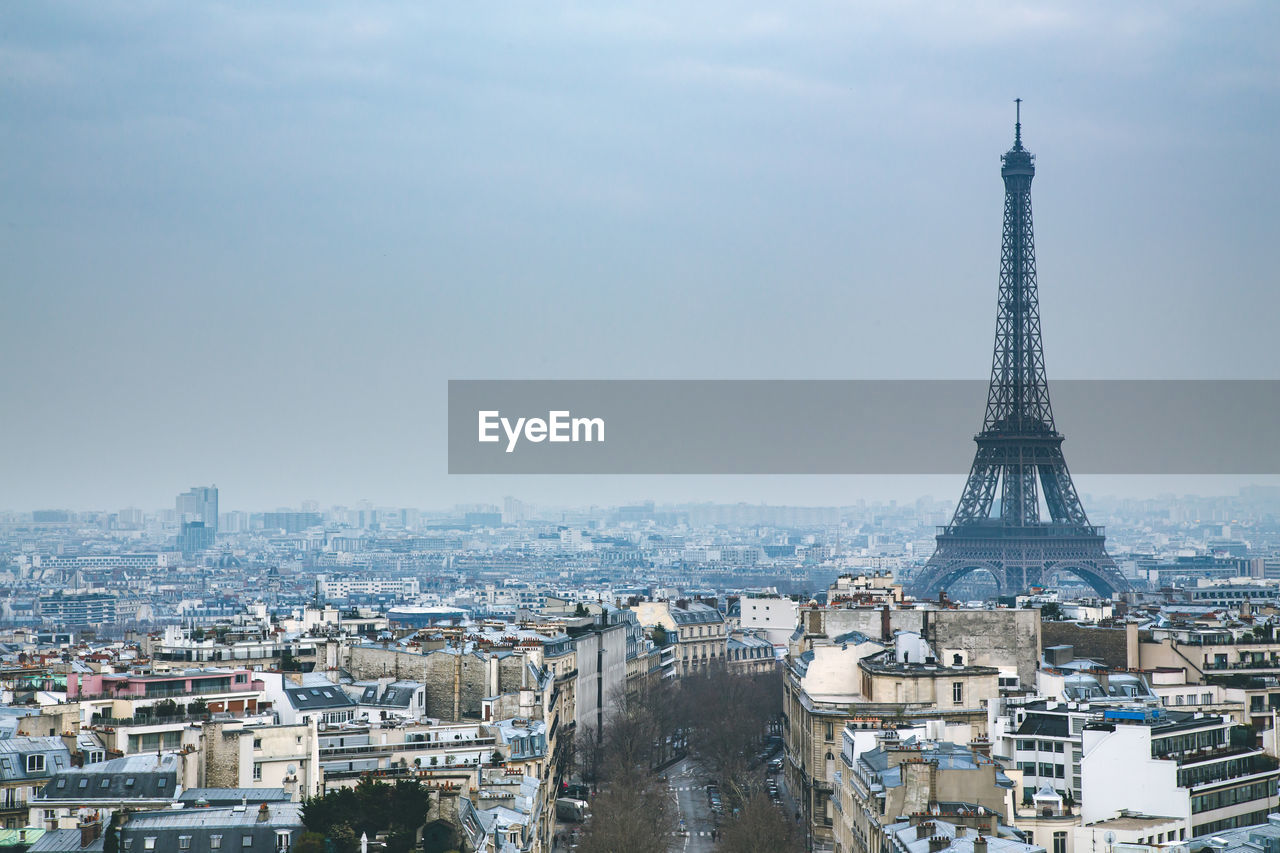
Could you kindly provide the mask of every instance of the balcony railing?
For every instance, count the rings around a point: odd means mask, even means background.
[[[223,684],[219,686],[195,684],[189,690],[182,687],[160,688],[140,694],[112,687],[92,693],[83,692],[75,694],[75,700],[102,700],[109,699],[134,700],[170,698],[174,699],[213,695],[254,694],[259,693],[263,688],[262,682],[244,682],[240,683]],[[119,684],[127,684],[127,682],[113,682]]]
[[[333,758],[356,755],[385,754],[410,751],[436,751],[459,750],[495,747],[497,742],[495,737],[484,737],[471,739],[432,741],[417,741],[382,744],[359,744],[340,746],[322,746],[319,751],[322,758]]]

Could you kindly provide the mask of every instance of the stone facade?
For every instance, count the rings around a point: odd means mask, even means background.
[[[362,646],[351,649],[350,670],[357,680],[372,679],[384,676],[418,681],[426,685],[425,716],[443,720],[482,719],[484,698],[517,691],[526,686],[525,668],[526,658],[524,654],[510,651],[496,652],[470,652],[459,654],[453,650],[435,650],[421,653]]]

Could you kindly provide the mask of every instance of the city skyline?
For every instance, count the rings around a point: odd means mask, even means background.
[[[538,501],[528,492],[479,492],[474,500],[451,500],[445,503],[400,503],[368,497],[326,500],[311,496],[267,504],[223,503],[220,513],[325,512],[336,509],[411,509],[434,514],[447,514],[461,507],[489,506],[501,508],[504,500],[511,498],[539,512],[632,506],[650,502],[659,507],[710,505],[737,505],[770,507],[839,508],[861,506],[902,506],[931,502],[951,515],[955,505],[955,495],[940,491],[912,491],[899,483],[898,489],[871,490],[866,496],[844,491],[844,499],[821,502],[790,501],[778,499],[740,500],[718,499],[700,494],[688,497],[662,498],[640,492],[614,500],[585,500],[577,502]],[[1207,501],[1238,498],[1249,489],[1273,490],[1280,496],[1280,478],[1253,478],[1240,481],[1238,485],[1205,492],[1154,489],[1149,483],[1173,479],[1166,477],[1125,477],[1121,480],[1145,481],[1149,487],[1131,492],[1081,492],[1081,498],[1089,504],[1127,502]],[[173,495],[152,504],[140,501],[94,506],[77,506],[68,503],[26,506],[0,507],[0,514],[19,514],[49,510],[79,513],[134,511],[159,514],[175,512]],[[935,479],[909,476],[905,477],[824,477],[820,479],[880,479],[894,481]],[[1181,480],[1219,483],[1232,478],[1206,477],[1177,477]],[[664,478],[702,481],[721,478],[692,476],[685,478]],[[215,482],[212,486],[223,498],[223,491]],[[957,485],[963,485],[964,477],[957,477]]]

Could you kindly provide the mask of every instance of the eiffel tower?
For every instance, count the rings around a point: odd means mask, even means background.
[[[1071,479],[1061,449],[1064,436],[1056,430],[1048,392],[1041,338],[1030,190],[1036,158],[1022,145],[1019,98],[1014,145],[1001,159],[1005,194],[998,311],[991,377],[982,431],[975,438],[978,450],[951,524],[939,529],[936,550],[913,583],[913,593],[919,598],[931,597],[971,571],[989,571],[1002,594],[1013,594],[1044,583],[1054,572],[1067,571],[1081,578],[1105,598],[1130,587],[1105,549],[1103,528],[1090,525]],[[1040,494],[1050,520],[1041,519]]]

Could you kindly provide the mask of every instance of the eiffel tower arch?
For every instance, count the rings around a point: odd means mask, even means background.
[[[974,437],[978,448],[952,522],[939,530],[936,549],[911,586],[917,598],[932,597],[972,571],[990,572],[1001,594],[1012,594],[1040,584],[1057,571],[1074,573],[1105,598],[1131,587],[1105,549],[1104,529],[1090,524],[1071,479],[1062,451],[1063,435],[1056,430],[1049,397],[1041,338],[1030,187],[1035,173],[1035,157],[1022,145],[1019,100],[1014,145],[1001,159],[1005,193],[998,310],[991,376],[982,431]],[[1049,517],[1041,516],[1041,499]]]

